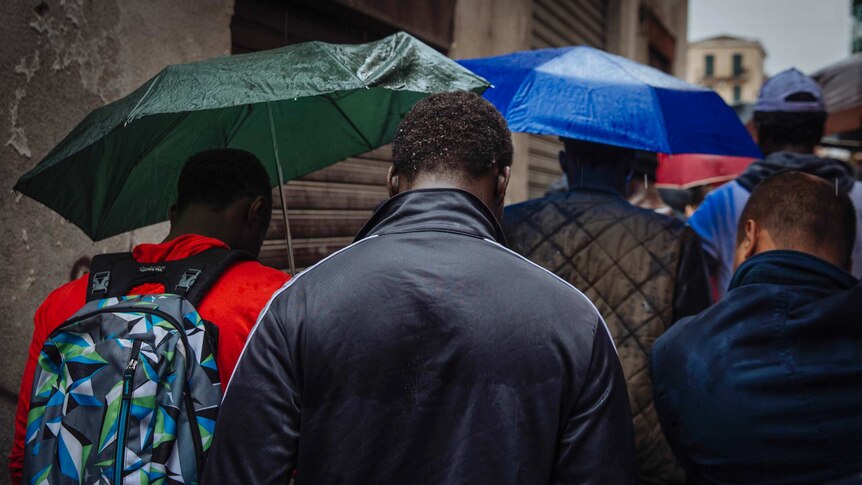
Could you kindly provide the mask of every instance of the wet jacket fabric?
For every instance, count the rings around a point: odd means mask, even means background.
[[[653,343],[676,319],[697,313],[710,305],[709,285],[700,244],[693,232],[678,220],[633,206],[616,193],[604,190],[580,189],[572,192],[560,193],[508,207],[504,216],[503,225],[510,248],[556,274],[582,291],[593,301],[608,324],[616,342],[628,386],[634,423],[639,477],[642,482],[679,483],[684,476],[663,436],[653,407],[647,365]]]
[[[783,151],[770,154],[764,159],[753,163],[736,179],[710,192],[701,205],[689,219],[688,222],[701,239],[708,259],[711,274],[715,277],[718,295],[723,296],[726,292],[733,273],[733,264],[736,241],[737,227],[741,214],[753,188],[769,176],[784,171],[799,171],[819,176],[837,185],[838,190],[847,193],[853,202],[857,215],[857,237],[853,252],[853,263],[852,274],[857,277],[862,277],[862,184],[854,179],[851,168],[846,164],[835,159],[821,158],[811,154],[804,154]]]
[[[270,295],[286,283],[290,276],[282,272],[262,265],[255,261],[243,261],[232,264],[213,285],[201,301],[198,311],[203,318],[216,324],[219,331],[219,341],[216,359],[222,384],[227,383],[249,333]],[[41,349],[49,334],[81,308],[86,300],[88,274],[66,284],[52,292],[37,310],[34,319],[34,330],[20,387],[13,445],[9,458],[9,467],[12,483],[20,483],[23,464],[27,417],[35,368]],[[133,257],[137,262],[155,263],[182,259],[215,247],[228,248],[222,241],[190,233],[159,244],[140,244],[133,249]],[[130,294],[151,294],[164,292],[164,287],[160,284],[149,283],[133,288]]]
[[[276,294],[252,334],[226,392],[203,483],[285,483],[295,468],[297,483],[424,483],[543,484],[552,483],[633,483],[634,453],[629,408],[621,369],[609,333],[593,305],[574,288],[500,245],[504,237],[493,215],[477,197],[459,190],[430,189],[404,192],[382,205],[358,236],[355,243],[300,274]]]
[[[682,320],[658,339],[653,352],[651,366],[656,406],[663,428],[673,448],[695,483],[862,483],[862,412],[862,288],[856,278],[839,268],[808,254],[782,250],[758,254],[741,265],[735,274],[726,297],[702,314]]]

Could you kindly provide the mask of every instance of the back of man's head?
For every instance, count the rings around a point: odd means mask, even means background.
[[[582,140],[566,138],[561,138],[564,144],[566,156],[571,160],[588,165],[606,166],[620,163],[633,164],[637,155],[637,151],[633,149]]]
[[[262,245],[270,221],[272,205],[270,180],[266,171],[257,157],[246,151],[234,149],[216,149],[197,153],[189,158],[182,170],[177,184],[177,201],[171,216],[171,230],[167,240],[186,234],[197,234],[221,240],[233,249],[242,249],[256,256]]]
[[[570,188],[576,188],[580,185],[599,186],[605,186],[625,195],[627,191],[628,180],[634,170],[637,152],[633,149],[588,141],[566,138],[561,138],[564,145],[565,151],[560,153],[560,162],[561,168],[567,176]]]
[[[762,87],[755,106],[754,121],[759,143],[765,154],[781,150],[809,153],[819,142],[823,135],[826,112],[821,89],[816,81],[795,69],[791,68],[771,77]]]
[[[253,199],[258,197],[271,198],[271,191],[268,174],[256,156],[244,150],[232,149],[214,149],[200,152],[190,157],[182,169],[177,186],[177,212],[181,213],[190,206],[195,205],[206,206],[213,210],[221,210],[243,198]]]
[[[418,102],[403,119],[393,140],[393,164],[396,172],[408,181],[412,181],[422,174],[429,174],[480,177],[495,166],[502,168],[511,165],[513,154],[511,136],[505,120],[492,104],[474,93],[459,91],[431,95]]]
[[[770,240],[768,246],[764,246],[761,239],[761,250],[752,250],[752,254],[771,249],[786,249],[808,253],[844,268],[849,268],[856,234],[856,214],[853,204],[845,193],[836,194],[835,187],[821,178],[799,172],[783,172],[767,178],[754,189],[740,217],[737,241],[741,251],[746,244],[756,246],[758,237],[762,238],[764,231]],[[760,231],[760,235],[751,235],[755,231]]]

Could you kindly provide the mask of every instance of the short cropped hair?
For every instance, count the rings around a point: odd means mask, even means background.
[[[853,204],[846,193],[836,193],[834,185],[821,178],[800,172],[788,171],[771,176],[759,184],[753,191],[740,217],[737,236],[737,244],[741,243],[745,235],[745,224],[747,220],[754,220],[769,232],[775,243],[781,248],[809,252],[816,249],[834,255],[835,261],[841,261],[845,267],[849,267],[856,235],[856,214]]]
[[[500,168],[511,165],[513,154],[511,135],[505,120],[492,104],[474,93],[460,91],[431,95],[416,103],[400,124],[393,142],[393,164],[397,173],[411,182],[422,172],[433,172],[437,173],[458,172],[466,173],[473,177],[479,177],[496,165]]]
[[[630,165],[629,169],[634,169],[637,154],[636,150],[629,148],[582,140],[561,137],[561,140],[564,144],[566,155],[570,160],[579,162],[586,165],[602,165],[617,164],[624,162]]]
[[[770,140],[778,146],[799,145],[812,147],[818,145],[824,133],[824,126],[827,115],[825,112],[754,112],[754,122],[759,140]]]
[[[203,151],[191,156],[182,169],[177,186],[177,211],[181,212],[191,204],[202,204],[217,210],[223,209],[243,197],[255,198],[263,197],[271,201],[271,188],[269,176],[258,158],[251,153],[243,150],[226,148]]]

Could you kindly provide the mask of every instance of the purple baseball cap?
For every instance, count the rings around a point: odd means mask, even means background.
[[[762,87],[755,105],[755,112],[825,112],[826,108],[822,98],[822,92],[818,83],[795,68],[790,68],[768,79]]]

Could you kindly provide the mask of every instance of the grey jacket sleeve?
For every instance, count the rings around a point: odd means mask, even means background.
[[[617,484],[636,483],[635,450],[632,419],[624,375],[613,343],[599,316],[589,369],[558,443],[553,484]]]
[[[300,423],[300,388],[296,378],[297,369],[293,361],[298,348],[295,338],[288,338],[281,319],[293,317],[278,310],[285,307],[288,294],[284,293],[274,299],[273,303],[253,330],[228,386],[218,415],[213,444],[210,448],[202,482],[207,484],[270,483],[287,483],[295,469]]]

